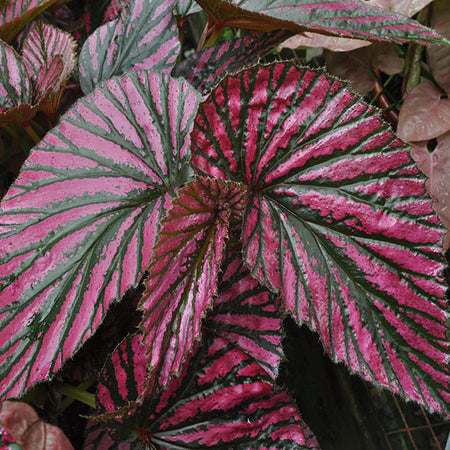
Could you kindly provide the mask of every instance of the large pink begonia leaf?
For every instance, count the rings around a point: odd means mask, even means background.
[[[144,343],[147,348],[149,371],[149,377],[156,387],[165,386],[173,374],[179,373],[187,355],[193,348],[196,340],[200,339],[201,321],[211,307],[213,298],[217,292],[218,273],[223,259],[225,245],[231,221],[241,220],[246,201],[246,188],[241,184],[205,178],[198,178],[179,191],[178,197],[173,200],[172,207],[162,222],[152,262],[148,268],[149,275],[145,281],[146,289],[138,307],[143,311],[143,319],[140,325],[144,336]]]
[[[446,307],[442,274],[444,262],[441,252],[441,242],[444,231],[431,207],[431,199],[425,194],[423,177],[408,155],[407,146],[395,136],[373,108],[363,103],[342,83],[320,72],[299,68],[287,62],[266,66],[259,66],[225,78],[200,107],[192,135],[193,164],[200,173],[246,183],[249,188],[249,201],[243,225],[244,257],[254,276],[281,294],[285,309],[291,313],[299,324],[305,323],[318,332],[325,348],[334,360],[345,362],[352,371],[359,373],[369,380],[423,404],[431,410],[445,412],[449,404],[448,344],[445,331]]]
[[[56,426],[42,421],[31,406],[22,402],[5,401],[0,403],[0,448],[4,449],[39,450],[73,450],[71,443],[62,431]]]
[[[196,0],[212,19],[221,27],[227,26],[267,32],[279,29],[287,29],[297,33],[308,31],[316,32],[331,36],[348,37],[376,41],[388,41],[401,43],[410,41],[424,44],[448,42],[437,33],[404,16],[376,7],[370,6],[358,0],[260,0]]]
[[[56,2],[58,0],[13,0],[0,5],[0,39],[6,42],[11,42],[14,37],[26,24],[32,20],[39,14]]]
[[[101,26],[87,39],[82,48],[79,59],[80,85],[85,94],[91,91],[101,81],[123,73],[128,70],[135,70],[144,69],[169,73],[175,65],[180,49],[177,24],[173,14],[174,7],[176,0],[133,0],[127,8],[123,8],[119,17]]]
[[[164,215],[174,189],[187,181],[191,175],[189,167],[189,136],[198,103],[197,93],[184,81],[142,71],[111,80],[77,103],[63,116],[60,124],[33,149],[19,176],[6,195],[1,205],[0,224],[0,379],[1,398],[20,396],[36,382],[51,378],[94,332],[103,320],[110,304],[123,296],[124,292],[139,281],[150,261],[160,219]]]

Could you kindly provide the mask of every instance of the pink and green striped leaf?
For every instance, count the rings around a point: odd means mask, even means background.
[[[180,49],[177,24],[173,14],[173,10],[176,0],[134,0],[127,8],[123,8],[118,18],[101,26],[87,39],[82,48],[79,60],[80,84],[82,89],[85,94],[93,90],[97,83],[130,70],[137,70],[144,69],[166,73],[170,73],[176,62]]]
[[[24,41],[22,49],[22,57],[28,73],[32,80],[34,85],[34,102],[36,103],[45,98],[46,103],[52,100],[49,96],[58,98],[56,109],[59,104],[60,94],[72,72],[76,63],[76,43],[69,34],[55,28],[50,25],[39,22],[31,28]]]
[[[287,62],[249,69],[225,78],[200,107],[192,135],[193,163],[199,173],[245,183],[249,189],[249,198],[243,226],[244,258],[256,278],[282,295],[284,307],[300,324],[305,323],[319,333],[324,346],[334,360],[345,362],[351,370],[371,381],[420,402],[431,410],[445,412],[449,404],[448,342],[445,335],[446,305],[442,275],[444,260],[441,254],[441,240],[445,230],[439,223],[424,188],[424,178],[409,157],[407,146],[394,135],[375,110],[358,99],[344,84],[318,71],[302,69]]]
[[[33,87],[24,65],[20,57],[13,48],[1,41],[0,42],[0,65],[2,69],[0,71],[0,126],[6,126],[13,123],[20,123],[24,121],[29,120],[33,117],[36,111],[33,107]]]
[[[197,93],[185,81],[141,71],[110,80],[74,105],[62,118],[61,123],[33,149],[19,176],[6,195],[1,205],[0,218],[0,388],[2,398],[20,396],[36,382],[51,378],[94,332],[102,322],[110,304],[120,299],[126,290],[138,283],[150,261],[160,220],[169,205],[174,189],[186,182],[192,174],[189,165],[189,137],[198,102]]]
[[[213,308],[208,315],[202,329],[224,339],[253,359],[255,363],[275,381],[280,361],[283,355],[281,344],[282,335],[281,318],[278,312],[275,296],[257,282],[243,266],[241,258],[228,253],[223,264],[218,297],[213,300]],[[105,417],[118,417],[135,406],[135,401],[147,395],[147,363],[146,350],[142,342],[142,334],[126,337],[104,366],[100,379],[96,400],[98,415]]]
[[[422,44],[427,44],[448,42],[436,32],[404,16],[377,7],[369,6],[358,0],[232,0],[196,0],[219,28],[227,26],[267,32],[279,29],[287,29],[299,34],[305,30],[332,36],[363,39],[374,41],[387,41],[401,43],[412,41]]]
[[[207,94],[218,81],[228,73],[232,73],[241,69],[247,65],[254,64],[260,56],[268,52],[292,35],[290,31],[283,30],[258,37],[250,36],[220,43],[206,49],[189,57],[185,60],[172,71],[173,76],[177,77],[182,76],[201,92]]]
[[[0,39],[6,42],[11,42],[14,37],[22,28],[39,14],[56,2],[58,0],[13,0],[11,1],[7,1],[0,5]]]
[[[200,340],[201,322],[216,295],[218,274],[223,258],[225,244],[231,221],[241,220],[246,198],[246,187],[240,184],[205,178],[198,178],[179,191],[178,197],[173,200],[172,207],[162,222],[152,262],[148,268],[149,275],[145,281],[146,289],[139,306],[143,313],[143,318],[140,327],[143,331],[149,366],[149,376],[156,387],[165,386],[172,376],[179,373],[187,354],[192,350],[196,340]]]
[[[200,6],[199,6],[195,0],[178,0],[175,5],[176,11],[177,16],[178,16],[182,19],[183,19],[189,15],[200,12],[201,10]]]
[[[196,448],[266,449],[270,448],[297,449],[301,448],[318,449],[317,440],[299,415],[294,404],[287,394],[275,386],[270,376],[244,351],[232,340],[209,335],[196,354],[185,367],[180,377],[174,378],[160,395],[146,398],[133,414],[117,420],[91,422],[85,445],[86,449],[125,449],[138,448],[140,444],[163,449]],[[120,372],[130,372],[131,365],[123,363],[115,374],[122,376]],[[134,360],[129,348],[127,353],[121,355],[124,361]],[[251,324],[256,325],[259,320],[257,316]],[[255,329],[256,336],[264,330],[265,324],[259,332]],[[109,397],[117,395],[112,389]]]

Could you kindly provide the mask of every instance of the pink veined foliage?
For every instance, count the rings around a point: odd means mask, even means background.
[[[374,109],[363,103],[342,83],[318,71],[303,69],[287,63],[255,67],[225,78],[200,106],[192,136],[194,166],[199,173],[224,179],[232,179],[247,184],[250,193],[243,225],[243,249],[244,259],[257,279],[280,293],[283,306],[299,324],[305,323],[320,335],[324,347],[334,360],[345,362],[352,371],[375,383],[386,387],[433,410],[446,413],[449,402],[448,345],[445,328],[446,313],[445,286],[442,277],[444,262],[439,248],[444,231],[432,209],[431,200],[425,194],[423,177],[409,157],[407,145],[395,137]]]

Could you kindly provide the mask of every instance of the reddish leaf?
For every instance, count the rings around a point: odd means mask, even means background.
[[[221,28],[227,26],[267,32],[277,29],[287,29],[297,33],[305,31],[312,31],[332,36],[357,38],[376,41],[406,42],[411,41],[423,44],[448,42],[435,32],[403,16],[382,9],[378,7],[372,7],[357,0],[330,0],[326,1],[308,0],[257,0],[196,0],[200,5]]]
[[[60,124],[33,149],[18,178],[3,199],[0,222],[0,384],[2,397],[20,396],[35,383],[52,377],[94,332],[102,321],[111,302],[119,300],[127,289],[137,284],[149,264],[160,219],[164,213],[174,189],[189,179],[189,136],[198,101],[196,92],[184,81],[142,71],[111,80],[76,104],[62,119]]]
[[[0,445],[2,449],[11,448],[8,444],[14,443],[19,446],[23,450],[57,450],[61,449],[68,450],[73,450],[72,445],[64,434],[58,427],[49,424],[42,421],[32,407],[25,403],[19,402],[6,401],[0,403]]]
[[[152,262],[148,268],[149,275],[145,282],[147,287],[139,306],[144,315],[141,325],[144,336],[144,342],[148,350],[149,377],[159,386],[165,386],[173,374],[179,373],[186,356],[193,348],[195,341],[199,339],[202,319],[210,307],[217,288],[217,278],[223,255],[225,242],[231,220],[242,219],[242,212],[245,202],[245,187],[235,183],[209,179],[198,178],[179,191],[179,195],[173,202],[171,210],[161,223],[161,229]]]
[[[334,360],[345,361],[352,371],[360,373],[367,379],[424,404],[431,410],[446,411],[450,397],[448,389],[448,343],[445,336],[446,305],[442,278],[443,260],[439,247],[444,231],[433,212],[430,199],[425,196],[423,177],[409,158],[406,145],[395,137],[373,108],[358,100],[343,83],[318,72],[280,63],[251,69],[225,78],[200,107],[193,133],[193,163],[200,173],[246,183],[250,193],[243,227],[244,257],[254,276],[281,294],[286,309],[301,323],[306,323],[320,334],[323,344]]]
[[[215,337],[209,335],[199,351],[184,368],[182,376],[173,379],[165,391],[155,397],[147,397],[134,413],[119,420],[102,421],[90,427],[86,445],[86,449],[133,448],[143,444],[165,449],[188,448],[232,448],[241,449],[293,448],[318,448],[317,441],[299,416],[289,396],[275,387],[272,380],[256,361],[253,355],[242,348],[239,340],[219,337],[226,328],[222,322],[219,331],[214,331]],[[120,380],[121,388],[134,389],[133,384],[140,379],[129,362],[136,359],[130,346],[122,347],[127,351],[116,355],[116,370],[109,372],[109,386],[104,386],[102,401],[114,402],[122,400],[115,384]],[[264,306],[255,301],[255,314],[247,316],[248,334],[258,342],[267,330],[267,321],[261,319],[261,314],[267,318]],[[227,268],[239,278],[237,285],[247,282],[239,275],[240,269],[235,260],[230,260]],[[223,311],[213,312],[211,317],[214,322],[222,316]],[[227,286],[222,295],[227,297],[230,292]],[[223,284],[230,282],[225,274]],[[223,305],[224,297],[218,304]]]
[[[425,80],[413,89],[407,96],[400,111],[398,127],[398,133],[401,138],[411,142],[431,139],[441,135],[450,130],[450,99],[446,98],[442,98],[442,92],[429,80]]]
[[[29,22],[46,9],[58,0],[14,0],[1,5],[0,6],[0,39],[6,42],[11,42],[15,35]]]
[[[80,55],[79,66],[81,87],[84,93],[88,93],[101,81],[123,73],[129,70],[145,69],[170,73],[175,64],[180,48],[177,25],[172,12],[176,0],[154,0],[150,2],[143,0],[134,0],[129,7],[122,9],[120,17],[99,27],[86,41],[83,46]]]

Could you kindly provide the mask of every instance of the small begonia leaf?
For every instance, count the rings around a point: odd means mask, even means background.
[[[267,32],[278,29],[287,29],[297,33],[308,31],[316,32],[332,36],[356,38],[375,41],[388,41],[401,43],[410,41],[425,44],[448,42],[436,32],[404,16],[377,7],[369,6],[358,0],[330,0],[326,1],[308,0],[277,0],[196,0],[200,5],[217,24],[222,27],[227,26]]]
[[[299,324],[305,323],[319,333],[324,347],[335,361],[344,361],[351,370],[378,384],[419,402],[431,410],[446,412],[450,401],[446,315],[445,287],[442,277],[444,262],[441,252],[441,241],[445,231],[432,210],[431,199],[425,194],[423,177],[409,156],[407,146],[395,136],[373,108],[360,101],[345,84],[320,72],[297,67],[291,63],[279,63],[253,68],[225,78],[199,108],[192,136],[194,168],[201,174],[246,183],[249,190],[249,200],[243,224],[244,257],[254,277],[281,294],[284,309],[290,312]]]
[[[446,98],[435,84],[430,80],[425,80],[418,85],[407,95],[400,111],[397,132],[400,137],[410,142],[422,141],[438,137],[450,130],[450,99]]]
[[[283,41],[293,33],[284,30],[258,37],[250,36],[229,41],[222,42],[190,56],[175,68],[172,72],[173,76],[177,77],[182,76],[188,81],[197,89],[205,94],[223,77],[228,73],[232,73],[241,69],[247,65],[254,64],[262,54],[266,53]]]
[[[8,43],[10,43],[14,37],[26,24],[32,20],[39,14],[56,2],[58,0],[12,0],[14,1],[7,2],[0,6],[0,39]]]
[[[176,3],[176,14],[182,19],[190,15],[201,11],[200,7],[195,0],[178,0]]]
[[[202,319],[211,307],[213,298],[217,292],[218,273],[223,259],[225,244],[231,221],[242,219],[242,215],[246,200],[246,188],[241,184],[205,178],[198,178],[179,191],[178,197],[173,200],[171,209],[162,221],[151,264],[147,269],[149,275],[145,281],[146,289],[138,307],[143,311],[143,319],[140,325],[144,336],[144,343],[147,348],[149,375],[156,387],[165,386],[173,374],[179,373],[187,355],[200,337]]]
[[[34,87],[34,99],[35,104],[45,97],[45,103],[51,103],[50,111],[55,112],[58,106],[62,91],[75,66],[76,62],[75,52],[76,50],[76,43],[69,34],[55,28],[50,25],[41,22],[36,24],[31,28],[24,41],[22,48],[22,57],[28,73],[33,81]],[[52,69],[55,70],[55,76],[52,77],[52,83],[46,82],[47,87],[42,86],[41,79],[48,79]],[[50,109],[41,104],[39,108]]]
[[[180,49],[177,24],[173,14],[173,10],[176,0],[133,0],[127,8],[123,8],[119,17],[101,26],[87,39],[82,48],[79,59],[80,85],[85,94],[91,91],[101,81],[123,73],[128,70],[136,70],[143,69],[170,73],[176,62]]]
[[[91,423],[85,445],[87,449],[130,449],[145,445],[165,449],[188,448],[231,448],[235,449],[300,448],[318,448],[318,444],[313,434],[297,413],[295,406],[287,394],[276,387],[273,380],[255,359],[255,353],[248,353],[236,339],[221,335],[225,328],[222,322],[218,330],[209,330],[199,350],[184,367],[180,377],[174,378],[159,395],[145,398],[144,402],[133,413],[119,419]],[[108,385],[103,387],[101,401],[111,403],[123,401],[117,388],[119,384],[123,395],[133,394],[134,383],[141,381],[142,377],[137,376],[130,361],[136,361],[132,345],[124,344],[121,351],[115,355],[116,369],[111,368],[107,378]],[[253,313],[247,316],[249,336],[257,342],[265,335],[267,328],[265,308],[255,297]],[[230,264],[233,278],[242,268],[238,259],[232,258]],[[226,286],[220,303],[228,303],[229,290]],[[269,313],[271,325],[280,326],[280,320]],[[206,325],[215,316],[220,319],[223,313],[212,311]],[[247,289],[245,278],[238,275],[237,286],[243,282]],[[238,297],[230,298],[230,307]],[[273,335],[274,330],[269,325],[269,334]],[[261,292],[258,287],[256,294],[257,299]],[[282,337],[279,329],[277,339]],[[225,284],[232,280],[226,279]]]
[[[73,446],[63,432],[58,427],[42,421],[31,406],[22,402],[8,401],[0,402],[0,445],[2,449],[16,448],[9,445],[13,443],[20,446],[19,448],[23,450],[56,450],[60,449],[69,450],[73,450]]]
[[[32,86],[25,67],[20,57],[12,47],[5,43],[0,41],[0,62],[2,69],[0,72],[0,110],[1,112],[12,107],[18,106],[23,103],[31,103],[32,93]]]
[[[51,378],[94,332],[102,322],[111,303],[120,299],[126,290],[139,282],[150,261],[160,219],[164,215],[174,190],[190,179],[189,156],[189,137],[198,102],[198,94],[186,81],[141,71],[110,80],[74,105],[62,118],[60,123],[32,151],[17,179],[3,199],[0,212],[0,392],[2,398],[20,396],[36,382]]]

